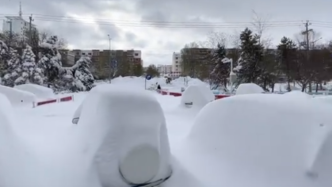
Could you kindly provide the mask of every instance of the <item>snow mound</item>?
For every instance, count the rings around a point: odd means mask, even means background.
[[[31,104],[36,101],[36,95],[33,94],[29,92],[24,91],[9,87],[0,85],[0,93],[6,96],[12,105],[18,105]]]
[[[11,126],[10,124],[12,123],[13,115],[12,106],[7,97],[4,95],[0,93],[0,130],[0,142],[3,142],[1,138],[5,135],[7,130],[6,129]]]
[[[243,83],[245,84],[240,84],[237,89],[236,91],[236,95],[251,94],[265,93],[264,92],[263,87],[262,89],[259,85],[252,83]]]
[[[19,152],[18,146],[17,142],[18,138],[15,136],[13,127],[14,123],[14,113],[13,108],[10,102],[6,96],[0,93],[0,154],[0,186],[8,186],[19,187],[25,185],[26,176],[22,175],[22,171],[23,173],[26,169],[23,163],[26,158],[26,151],[24,157]]]
[[[182,157],[183,165],[201,181],[211,182],[208,186],[227,186],[246,187],[250,186],[261,187],[299,186],[304,187],[328,187],[332,185],[332,160],[328,158],[332,157],[332,118],[329,105],[324,105],[311,99],[296,99],[275,94],[252,94],[231,97],[215,101],[204,107],[198,115],[191,131],[184,144],[182,154],[178,153],[178,157]],[[191,163],[198,163],[194,168]],[[205,170],[210,172],[201,173]]]
[[[212,91],[207,87],[203,85],[193,85],[191,86],[190,86],[183,92],[181,100],[181,105],[184,106],[189,107],[202,108],[207,104],[212,101],[215,100],[215,97]]]
[[[96,168],[98,177],[103,186],[108,186],[127,187],[128,183],[135,184],[139,184],[164,179],[170,175],[170,150],[165,119],[161,106],[153,95],[148,91],[142,90],[134,91],[130,88],[112,85],[100,85],[92,89],[87,97],[84,101],[81,110],[80,119],[76,127],[78,128],[77,141],[81,146],[82,142],[90,147],[84,151],[88,158],[87,160]]]
[[[292,92],[288,92],[282,95],[285,96],[295,99],[310,99],[313,97],[303,92],[299,91],[290,91]]]
[[[25,84],[21,85],[15,86],[16,89],[24,91],[29,92],[35,95],[39,98],[54,98],[54,93],[52,89],[42,86],[34,84]]]

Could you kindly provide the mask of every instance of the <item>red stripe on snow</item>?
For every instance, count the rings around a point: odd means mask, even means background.
[[[215,99],[217,99],[215,100],[225,98],[231,96],[229,95],[215,95]]]
[[[65,102],[72,101],[73,100],[73,96],[68,96],[66,97],[60,98],[60,102]]]
[[[45,101],[38,102],[37,101],[36,106],[39,106],[52,103],[56,103],[58,101],[55,99],[51,100]]]

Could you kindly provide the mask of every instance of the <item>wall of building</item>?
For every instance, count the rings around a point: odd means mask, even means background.
[[[177,75],[175,76],[180,76],[182,72],[181,65],[181,54],[179,53],[175,53],[174,51],[172,58],[172,70],[173,74]]]
[[[22,18],[18,16],[15,16],[11,17],[6,17],[6,18],[3,22],[3,32],[10,32],[11,29],[12,31],[12,33],[15,34],[23,35],[24,31],[24,30],[29,28],[29,22],[26,21]],[[33,26],[34,28],[34,25]]]

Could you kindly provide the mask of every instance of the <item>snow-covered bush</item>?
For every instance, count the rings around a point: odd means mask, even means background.
[[[36,65],[35,61],[35,57],[36,57],[32,50],[32,48],[28,45],[27,45],[23,52],[22,59],[21,70],[22,70],[21,74],[19,78],[15,80],[15,85],[19,85],[23,84],[32,83],[40,85],[43,84],[43,77],[42,70],[38,67]]]

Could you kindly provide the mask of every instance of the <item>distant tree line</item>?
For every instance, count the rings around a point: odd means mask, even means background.
[[[183,71],[183,75],[195,77],[205,80],[209,80],[211,84],[219,86],[226,90],[229,83],[230,63],[225,63],[225,59],[232,59],[234,68],[233,70],[237,77],[235,84],[236,86],[242,83],[255,83],[259,85],[264,89],[268,91],[274,91],[275,84],[281,82],[287,83],[287,90],[292,90],[292,84],[297,84],[301,86],[302,91],[314,92],[322,89],[324,84],[332,79],[332,42],[322,44],[318,44],[321,38],[317,31],[311,30],[297,34],[295,40],[285,36],[280,39],[280,43],[276,47],[272,47],[270,38],[264,39],[262,35],[267,27],[267,23],[257,18],[253,23],[253,29],[246,28],[238,35],[228,35],[224,33],[212,33],[205,42],[194,42],[186,45],[181,51],[182,60],[181,61],[181,67]],[[201,53],[198,53],[199,49],[201,49]]]

